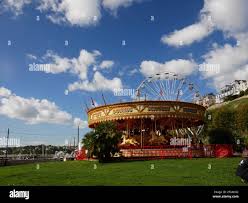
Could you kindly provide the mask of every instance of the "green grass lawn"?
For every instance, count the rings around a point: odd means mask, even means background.
[[[235,172],[241,158],[212,159],[208,158],[204,159],[171,159],[146,161],[124,162],[99,164],[97,161],[76,161],[40,163],[40,168],[36,169],[36,164],[31,164],[14,166],[2,167],[0,169],[0,185],[23,185],[31,186],[40,185],[44,186],[53,185],[79,185],[86,186],[90,185],[97,186],[144,186],[142,185],[150,186],[161,185],[168,186],[188,186],[192,185],[207,186],[241,186],[246,184],[241,182],[240,178],[235,176]],[[208,169],[210,163],[212,169]]]

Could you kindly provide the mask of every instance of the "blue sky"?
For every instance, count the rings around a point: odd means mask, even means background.
[[[0,21],[0,89],[0,137],[5,136],[8,127],[10,128],[11,136],[21,138],[21,144],[36,144],[41,143],[62,144],[76,136],[77,130],[73,124],[76,118],[82,125],[80,137],[89,130],[86,126],[87,117],[84,111],[85,101],[90,107],[90,97],[94,98],[98,104],[102,104],[101,91],[105,95],[107,102],[112,103],[121,99],[113,96],[113,88],[117,87],[130,88],[136,88],[145,77],[147,72],[165,71],[170,64],[174,72],[182,72],[199,86],[202,94],[218,91],[218,88],[234,79],[247,79],[248,65],[247,46],[247,30],[246,13],[242,8],[248,5],[244,0],[232,1],[220,1],[224,9],[217,13],[219,5],[210,0],[201,1],[197,0],[186,1],[178,0],[123,0],[76,0],[75,6],[67,0],[63,0],[65,7],[56,0],[47,0],[37,1],[23,0],[14,5],[11,1],[5,0],[0,5],[1,16]],[[198,71],[200,63],[217,64],[222,68],[219,74]],[[28,70],[31,63],[42,64],[51,64],[51,72],[33,72]],[[80,89],[68,87],[71,83],[86,81],[85,85]],[[110,61],[114,64],[104,68],[100,68],[102,61]],[[241,17],[237,19],[230,14],[230,8],[234,13],[239,12]],[[228,23],[222,16],[226,14],[231,15]],[[77,15],[77,8],[81,8],[80,14],[85,12],[85,16]],[[211,16],[211,22],[204,20],[206,16]],[[33,107],[32,111],[26,107],[29,103]],[[51,107],[51,113],[43,113]],[[98,81],[92,85],[93,77]],[[184,44],[178,45],[181,38]],[[69,90],[69,94],[65,95],[65,90]],[[65,46],[66,39],[70,45]],[[122,46],[123,39],[127,45]],[[235,63],[229,62],[231,57]],[[83,63],[87,67],[81,69]],[[54,2],[50,6],[47,2]],[[154,15],[154,22],[150,19]],[[11,40],[11,47],[7,42]],[[86,90],[90,86],[92,91]],[[92,20],[95,15],[97,20]],[[42,103],[42,99],[48,101]],[[40,20],[36,21],[38,15]],[[177,62],[183,60],[181,64]]]

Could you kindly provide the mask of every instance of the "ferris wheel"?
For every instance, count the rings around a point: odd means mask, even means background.
[[[144,80],[141,83],[136,90],[135,95],[135,100],[153,100],[172,101],[176,101],[193,102],[199,98],[200,98],[200,93],[196,85],[191,82],[190,80],[185,77],[183,77],[178,74],[171,72],[164,72],[162,73],[158,73],[154,75],[148,77]]]

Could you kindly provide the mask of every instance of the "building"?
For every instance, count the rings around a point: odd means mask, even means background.
[[[245,91],[248,87],[248,82],[245,80],[236,80],[230,84],[226,85],[225,87],[221,88],[220,93],[216,95],[216,103],[222,103],[227,96],[239,95],[241,91]]]
[[[216,97],[213,93],[209,93],[211,94],[206,94],[208,95],[204,96],[203,101],[203,106],[208,107],[216,103]]]
[[[210,93],[206,95],[200,98],[200,99],[196,101],[196,104],[203,105],[201,106],[208,107],[216,103],[216,96],[212,93]]]

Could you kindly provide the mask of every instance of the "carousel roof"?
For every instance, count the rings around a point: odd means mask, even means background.
[[[190,119],[193,121],[203,121],[205,111],[205,107],[192,103],[177,101],[134,101],[132,102],[118,103],[96,107],[89,110],[88,113],[88,119],[89,127],[94,127],[95,124],[106,121],[128,120],[133,119],[152,119],[163,118]]]

